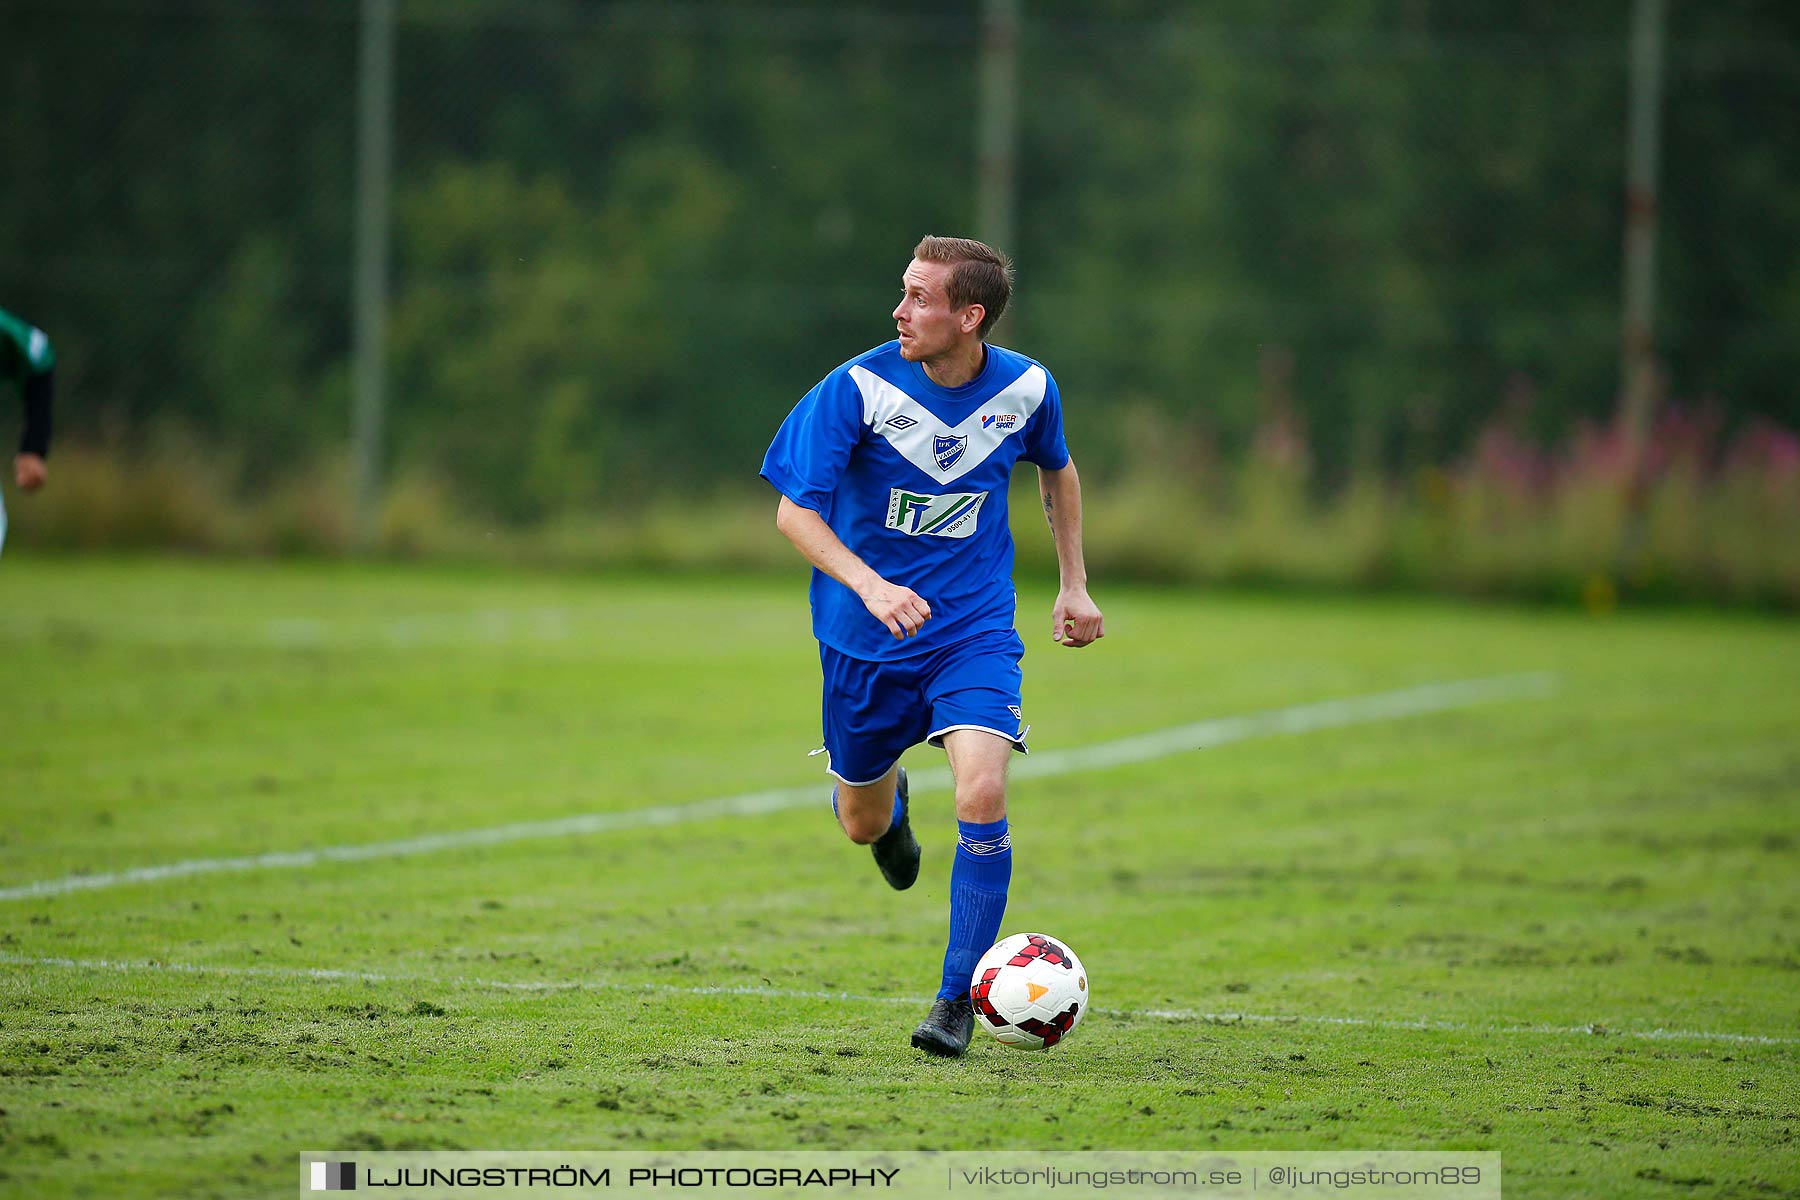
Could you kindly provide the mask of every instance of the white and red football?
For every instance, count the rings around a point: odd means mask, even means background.
[[[1088,979],[1082,963],[1066,944],[1043,934],[1023,933],[1005,937],[984,954],[974,970],[970,994],[977,1021],[1002,1043],[1021,1049],[1046,1049],[1059,1043],[1077,1027],[1089,1005]]]

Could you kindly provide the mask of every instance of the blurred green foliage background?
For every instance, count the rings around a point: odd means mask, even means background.
[[[1656,332],[1662,376],[1655,444],[1641,472],[1616,446],[1629,5],[1613,0],[1335,0],[1317,3],[1024,0],[1017,43],[1016,303],[995,339],[1047,361],[1063,385],[1077,458],[1127,535],[1179,544],[1112,564],[1157,575],[1687,594],[1800,603],[1800,441],[1800,138],[1800,9],[1750,0],[1671,4],[1664,48]],[[719,511],[770,498],[753,478],[770,433],[798,396],[832,366],[889,336],[899,271],[922,233],[976,233],[983,7],[966,2],[600,3],[589,0],[402,0],[397,6],[384,544],[391,550],[469,547],[485,537],[605,559],[659,514]],[[13,0],[1,84],[0,303],[49,331],[59,351],[59,484],[15,511],[14,537],[29,542],[334,550],[346,544],[359,5],[352,0]],[[760,557],[733,528],[700,558]],[[1283,543],[1245,567],[1220,542]],[[1730,528],[1750,547],[1727,568],[1716,531]],[[1445,574],[1444,562],[1473,556],[1496,567]]]

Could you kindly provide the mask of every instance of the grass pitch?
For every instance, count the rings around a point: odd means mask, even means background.
[[[1011,800],[1016,866],[1006,927],[1066,937],[1089,966],[1097,1009],[1063,1048],[1031,1056],[979,1039],[965,1061],[929,1061],[906,1045],[938,976],[953,828],[943,789],[915,789],[925,869],[915,890],[896,896],[832,825],[817,759],[817,682],[801,579],[610,579],[368,568],[50,561],[10,553],[0,568],[0,1064],[0,1191],[21,1195],[287,1195],[300,1149],[892,1148],[1496,1149],[1509,1195],[1763,1196],[1800,1190],[1800,629],[1765,619],[1669,613],[1604,618],[1419,602],[1225,597],[1096,586],[1110,636],[1079,653],[1049,643],[1047,593],[1020,597],[1033,747],[1059,751],[1218,717],[1497,673],[1553,672],[1553,694],[1227,745],[1103,770],[1017,780]],[[80,889],[63,883],[177,862],[302,853],[811,785],[817,806],[337,861],[310,858]]]

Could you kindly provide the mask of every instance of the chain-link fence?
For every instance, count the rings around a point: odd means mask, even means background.
[[[1627,81],[1625,4],[1348,1],[1327,5],[1024,2],[1018,9],[1016,163],[1009,193],[1021,292],[996,339],[1047,361],[1064,386],[1072,434],[1097,469],[1127,471],[1144,449],[1203,443],[1231,451],[1273,425],[1288,430],[1326,471],[1443,459],[1498,418],[1539,439],[1608,417],[1616,404]],[[834,364],[888,337],[898,274],[921,233],[975,232],[988,8],[978,5],[588,3],[581,0],[404,0],[395,27],[386,462],[443,478],[472,510],[517,520],[752,477],[769,433],[799,394]],[[352,0],[12,0],[0,88],[6,183],[0,190],[0,304],[50,331],[59,351],[61,437],[129,446],[174,427],[212,447],[250,484],[341,453],[349,435],[361,6]],[[1670,394],[1799,426],[1800,216],[1800,18],[1773,5],[1674,5],[1666,33],[1657,329]]]

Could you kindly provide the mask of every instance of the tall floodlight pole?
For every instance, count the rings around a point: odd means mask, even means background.
[[[1657,384],[1653,326],[1656,288],[1655,253],[1665,13],[1665,0],[1635,0],[1629,42],[1630,65],[1627,174],[1620,377],[1621,396],[1620,423],[1630,443],[1634,466],[1646,440]]]
[[[359,64],[358,148],[354,253],[352,427],[354,474],[353,538],[358,549],[367,550],[376,542],[382,490],[390,205],[391,145],[395,0],[362,0]]]
[[[1020,0],[984,0],[980,60],[980,110],[978,140],[978,226],[980,238],[1005,253],[1015,253],[1014,234],[1017,127],[1017,47],[1020,23]]]

